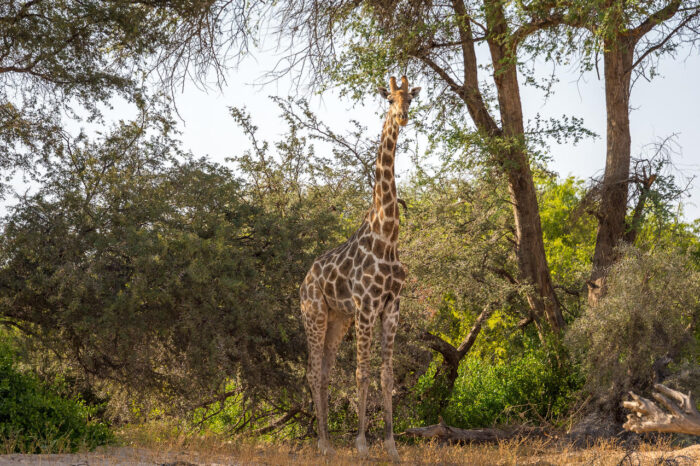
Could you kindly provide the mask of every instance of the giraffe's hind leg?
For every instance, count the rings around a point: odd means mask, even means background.
[[[318,445],[322,455],[334,453],[328,438],[327,423],[324,418],[324,404],[322,400],[322,372],[325,340],[328,323],[328,308],[322,299],[313,299],[320,296],[320,293],[315,293],[312,284],[301,292],[302,299],[301,306],[308,347],[308,354],[307,379],[311,390],[318,426],[319,441]]]
[[[385,439],[384,441],[387,452],[394,462],[400,460],[395,444],[393,430],[392,396],[393,388],[393,347],[399,316],[399,297],[388,301],[381,315],[381,356],[382,360],[381,373],[381,383],[382,391],[383,411],[385,427]]]
[[[367,426],[366,417],[366,410],[367,394],[369,385],[370,365],[370,352],[372,335],[372,331],[377,313],[375,308],[370,305],[362,305],[355,320],[357,352],[357,363],[356,376],[358,403],[357,407],[358,411],[358,435],[355,442],[356,446],[361,457],[366,457],[368,453],[365,432]]]
[[[335,363],[338,349],[344,336],[347,332],[352,321],[352,318],[348,318],[344,316],[333,315],[331,312],[331,316],[328,320],[324,346],[324,352],[322,364],[320,401],[322,405],[321,412],[321,417],[318,424],[322,423],[327,432],[328,408],[328,395],[330,374]]]

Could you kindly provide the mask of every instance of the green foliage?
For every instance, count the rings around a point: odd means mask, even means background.
[[[20,201],[6,222],[2,242],[3,266],[0,271],[3,288],[0,311],[7,320],[39,337],[34,341],[66,355],[65,363],[83,375],[86,384],[112,380],[115,404],[121,398],[122,416],[149,414],[148,399],[167,404],[168,411],[183,413],[193,406],[219,399],[231,380],[251,398],[251,409],[267,399],[284,408],[304,396],[303,365],[306,344],[298,314],[298,286],[315,254],[339,241],[340,216],[325,203],[335,200],[328,191],[302,187],[306,152],[289,145],[279,161],[259,150],[245,153],[236,161],[245,179],[237,178],[230,169],[180,154],[168,130],[173,126],[167,115],[144,112],[140,121],[120,124],[112,132],[93,142],[84,136],[65,145],[66,157],[52,165],[41,191]],[[130,407],[135,396],[140,402]]]
[[[91,122],[102,117],[101,105],[117,95],[136,103],[143,94],[153,91],[144,89],[144,82],[174,86],[186,77],[203,79],[208,72],[222,70],[229,58],[244,53],[254,27],[249,16],[238,11],[237,5],[224,0],[201,1],[193,0],[157,1],[93,0],[5,0],[0,7],[0,150],[0,169],[4,178],[19,168],[31,174],[41,173],[38,167],[51,158],[61,156],[60,146],[65,134],[64,124],[66,117],[79,120],[86,115]],[[247,14],[259,8],[254,6],[245,10]]]
[[[622,258],[614,265],[609,274],[607,296],[594,308],[589,308],[571,327],[567,336],[568,343],[580,364],[586,379],[586,389],[600,399],[605,410],[618,411],[620,398],[629,390],[644,393],[663,369],[658,363],[666,358],[676,366],[687,362],[696,366],[700,358],[700,342],[695,334],[700,310],[700,270],[687,254],[672,248],[663,248],[646,252],[630,247],[621,250]]]
[[[555,423],[567,414],[581,384],[580,376],[558,360],[555,353],[541,348],[530,348],[503,361],[483,359],[475,355],[468,355],[460,364],[458,377],[451,393],[446,393],[447,403],[445,409],[439,410],[435,399],[424,399],[422,395],[436,392],[434,384],[442,383],[441,377],[435,378],[437,370],[434,362],[415,388],[421,402],[417,408],[418,416],[426,423],[434,423],[440,413],[449,425],[465,428],[483,427],[497,425],[520,424],[524,422],[540,423],[544,420]]]
[[[6,452],[39,453],[53,453],[65,451],[74,451],[84,448],[90,449],[111,442],[114,437],[106,424],[93,420],[96,408],[87,405],[79,399],[70,399],[60,396],[54,388],[44,384],[33,374],[20,371],[16,363],[13,351],[7,341],[0,341],[0,447]]]

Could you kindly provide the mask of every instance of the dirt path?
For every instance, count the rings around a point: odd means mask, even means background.
[[[289,452],[259,450],[238,455],[165,451],[128,447],[111,447],[88,453],[45,455],[0,455],[0,465],[61,465],[84,466],[111,465],[175,466],[224,465],[254,465],[329,464],[333,466],[362,464],[391,464],[379,450],[373,451],[367,460],[361,461],[350,452],[340,453],[332,459],[321,457],[309,451]],[[611,466],[615,465],[634,466],[659,465],[689,466],[700,465],[700,445],[691,446],[683,449],[627,452],[596,448],[541,454],[521,455],[509,449],[486,452],[470,447],[443,447],[426,445],[429,455],[419,454],[420,447],[405,447],[400,450],[402,464],[413,465],[442,464],[457,465],[527,465],[535,466],[578,465]]]
[[[112,447],[100,449],[94,452],[71,454],[31,455],[24,454],[0,455],[0,466],[9,465],[39,465],[52,466],[56,465],[89,466],[125,465],[144,466],[185,466],[205,464],[210,465],[233,465],[238,464],[230,458],[217,458],[207,455],[206,459],[201,459],[199,455],[182,452],[155,451],[146,449],[127,447]]]

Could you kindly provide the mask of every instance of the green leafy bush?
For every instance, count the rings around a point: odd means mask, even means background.
[[[450,425],[463,428],[483,427],[492,425],[519,424],[529,421],[540,422],[544,419],[554,421],[566,414],[581,384],[581,380],[577,373],[573,372],[570,365],[559,365],[553,353],[539,348],[528,350],[515,358],[499,363],[492,363],[485,361],[474,355],[466,357],[459,366],[459,374],[445,409],[441,413],[445,421]],[[436,414],[429,401],[421,404],[418,409],[425,422],[434,422]],[[416,389],[424,390],[433,383],[434,370],[430,370],[423,377]]]
[[[65,398],[40,382],[36,376],[22,372],[17,368],[11,348],[0,340],[0,444],[3,452],[46,453],[65,451],[74,451],[80,448],[91,448],[108,443],[112,440],[112,434],[105,424],[91,420],[94,409],[80,400]]]

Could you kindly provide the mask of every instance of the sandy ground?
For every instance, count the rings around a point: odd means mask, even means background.
[[[160,451],[144,448],[122,447],[110,447],[87,453],[47,455],[0,455],[0,465],[70,465],[79,466],[102,465],[144,465],[181,466],[204,465],[246,465],[329,464],[334,466],[356,464],[390,464],[380,449],[373,449],[369,458],[361,462],[351,450],[339,451],[337,455],[331,458],[320,457],[311,450],[293,451],[275,451],[259,448],[254,451],[248,450],[238,455],[215,453],[195,453],[183,451]],[[638,466],[649,465],[687,466],[700,465],[700,445],[673,450],[660,450],[625,452],[619,449],[595,448],[557,452],[553,451],[540,454],[523,454],[512,448],[446,447],[427,445],[400,448],[403,464],[498,465],[525,465],[536,466],[563,465],[602,465]]]

